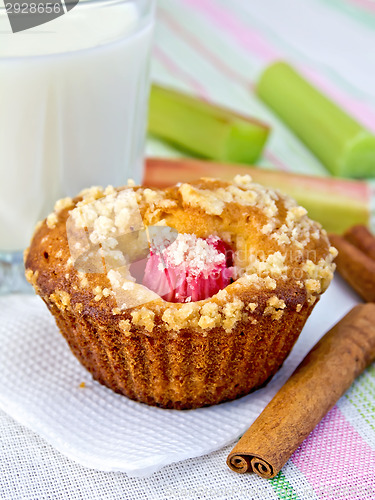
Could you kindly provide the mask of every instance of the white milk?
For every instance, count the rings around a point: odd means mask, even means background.
[[[141,181],[148,86],[148,67],[152,28],[150,21],[141,20],[134,3],[94,5],[90,2],[82,2],[65,15],[36,28],[13,34],[4,11],[0,10],[0,250],[21,250],[27,246],[35,223],[53,209],[53,204],[58,198],[75,195],[83,188],[91,185],[124,184],[129,176]]]

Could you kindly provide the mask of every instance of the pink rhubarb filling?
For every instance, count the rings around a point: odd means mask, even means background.
[[[233,251],[228,244],[216,236],[210,236],[205,239],[197,237],[193,234],[179,234],[175,241],[167,246],[155,246],[151,248],[144,275],[143,284],[169,302],[186,302],[202,300],[212,296],[235,280],[236,274],[233,258]]]

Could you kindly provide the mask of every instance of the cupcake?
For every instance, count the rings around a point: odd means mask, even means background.
[[[26,276],[53,315],[60,330],[74,354],[96,380],[117,392],[137,401],[165,408],[186,409],[216,404],[243,396],[265,384],[278,370],[292,348],[313,308],[333,277],[335,251],[320,225],[308,218],[306,210],[279,192],[254,184],[249,176],[236,176],[232,183],[205,177],[190,184],[184,183],[162,190],[129,185],[121,188],[91,188],[80,193],[76,198],[60,200],[46,220],[38,224],[25,258]]]

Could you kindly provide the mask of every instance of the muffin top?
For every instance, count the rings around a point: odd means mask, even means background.
[[[329,285],[333,275],[336,251],[330,244],[326,233],[319,224],[309,219],[306,210],[290,198],[252,182],[250,176],[236,176],[232,183],[205,177],[189,184],[184,183],[162,190],[130,185],[119,189],[94,187],[83,191],[74,199],[67,198],[57,202],[53,213],[37,226],[30,247],[25,254],[26,276],[43,298],[46,294],[59,309],[72,308],[84,314],[92,314],[100,322],[116,322],[125,333],[139,327],[150,334],[159,330],[161,326],[177,332],[186,328],[194,328],[206,335],[210,329],[222,325],[228,332],[245,315],[250,316],[255,323],[261,314],[277,321],[288,307],[298,311],[313,304]],[[204,242],[222,241],[231,251],[233,269],[232,278],[227,286],[210,297],[201,300],[176,303],[166,300],[136,279],[136,274],[143,271],[140,262],[147,262],[150,249],[166,242],[170,246],[169,259],[174,262],[182,261],[193,238],[199,251],[194,254],[194,265],[200,269],[221,258],[207,253],[211,251]]]

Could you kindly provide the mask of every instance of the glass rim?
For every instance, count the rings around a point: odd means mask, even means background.
[[[50,52],[43,52],[20,54],[0,54],[0,63],[9,62],[18,62],[25,59],[39,61],[47,60],[53,58],[77,57],[84,52],[89,52],[106,50],[110,46],[114,46],[126,43],[132,37],[138,37],[144,30],[153,29],[155,21],[155,14],[156,0],[81,0],[76,4],[84,8],[100,8],[107,5],[111,6],[131,4],[139,5],[139,22],[135,28],[130,32],[123,35],[119,34],[113,39],[107,40],[102,43],[98,44],[81,47],[77,49],[63,49]],[[0,6],[0,16],[7,15],[6,7]],[[14,33],[10,32],[5,35],[14,35]],[[49,23],[43,23],[36,26],[41,26]],[[18,0],[20,4],[26,0]],[[76,10],[76,6],[70,10]],[[20,33],[27,33],[27,30]],[[7,0],[3,0],[5,5]],[[0,34],[0,42],[1,40],[1,32]]]

